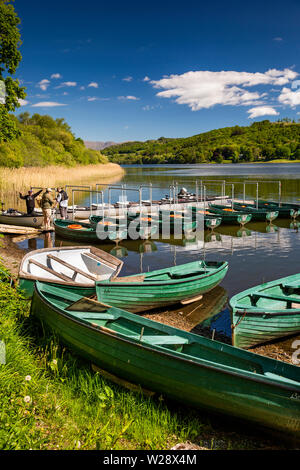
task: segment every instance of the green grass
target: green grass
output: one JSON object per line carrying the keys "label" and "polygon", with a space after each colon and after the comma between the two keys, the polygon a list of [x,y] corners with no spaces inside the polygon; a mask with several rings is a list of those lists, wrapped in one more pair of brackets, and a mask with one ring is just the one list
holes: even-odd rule
{"label": "green grass", "polygon": [[169,449],[177,443],[188,441],[207,448],[238,449],[250,449],[270,446],[270,441],[260,441],[259,437],[253,436],[230,429],[230,419],[223,425],[216,422],[212,425],[211,418],[189,408],[167,402],[161,397],[152,398],[132,392],[104,379],[100,374],[92,371],[89,363],[82,361],[62,346],[54,336],[42,330],[40,325],[29,313],[29,304],[16,289],[12,288],[7,282],[0,282],[0,338],[6,345],[6,364],[0,364],[0,450],[33,449],[146,449]]}

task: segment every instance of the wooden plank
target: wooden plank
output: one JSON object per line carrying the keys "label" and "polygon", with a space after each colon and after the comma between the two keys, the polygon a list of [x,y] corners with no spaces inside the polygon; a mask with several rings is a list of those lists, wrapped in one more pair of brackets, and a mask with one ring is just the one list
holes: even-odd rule
{"label": "wooden plank", "polygon": [[72,270],[76,273],[81,275],[89,279],[94,281],[97,279],[96,276],[86,273],[80,269],[55,256],[56,255],[48,254],[47,257],[48,258],[55,261]]}
{"label": "wooden plank", "polygon": [[44,270],[61,279],[68,282],[72,281],[73,280],[69,277],[63,274],[55,272],[53,269],[47,267],[33,259],[29,259],[28,262],[29,263],[34,264]]}
{"label": "wooden plank", "polygon": [[155,395],[155,392],[149,390],[141,387],[141,386],[134,384],[126,380],[120,378],[100,368],[94,364],[92,364],[92,368],[94,372],[97,372],[106,379],[111,381],[117,384],[118,385],[122,386],[135,393],[141,393],[146,396],[151,397]]}
{"label": "wooden plank", "polygon": [[118,277],[116,277],[110,280],[110,282],[119,283],[128,283],[143,282],[145,278],[145,275],[136,275],[136,276]]}
{"label": "wooden plank", "polygon": [[182,300],[180,303],[184,305],[186,305],[197,301],[202,299],[203,297],[203,295],[200,295],[186,300]]}

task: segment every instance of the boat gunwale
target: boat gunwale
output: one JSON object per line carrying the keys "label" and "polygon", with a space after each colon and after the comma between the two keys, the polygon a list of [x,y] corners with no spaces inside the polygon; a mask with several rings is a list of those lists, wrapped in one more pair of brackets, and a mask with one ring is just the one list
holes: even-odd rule
{"label": "boat gunwale", "polygon": [[[118,281],[117,283],[111,282],[110,280],[102,281],[101,280],[96,282],[96,287],[106,287],[111,286],[122,287],[147,285],[151,286],[168,285],[183,284],[188,282],[192,282],[196,280],[205,279],[211,276],[228,269],[228,262],[224,260],[219,268],[204,275],[192,276],[187,279],[164,280],[158,281],[147,281],[146,278],[141,282],[122,282]],[[133,274],[125,277],[135,277],[137,274]],[[145,275],[150,273],[140,273],[139,276]],[[196,263],[195,261],[191,263]],[[164,268],[167,270],[168,268]],[[121,279],[120,277],[117,279]]]}
{"label": "boat gunwale", "polygon": [[[298,275],[300,273],[296,273],[285,277],[257,285],[236,294],[229,300],[229,306],[230,306],[232,310],[237,309],[245,309],[252,310],[256,308],[257,307],[251,306],[245,307],[239,307],[237,306],[238,302],[239,301],[243,298],[248,296],[256,292],[259,296],[259,292],[263,289],[267,289],[269,288],[278,286],[282,284],[289,279]],[[299,284],[300,282],[300,274],[299,276]],[[281,301],[285,301],[283,298]],[[299,298],[299,302],[300,304],[300,300]]]}
{"label": "boat gunwale", "polygon": [[[32,251],[26,254],[23,258],[21,262],[18,274],[19,279],[23,279],[35,281],[39,281],[38,277],[28,273],[24,270],[24,266],[25,262],[35,254],[39,254],[47,252],[64,251],[70,251],[75,249],[82,250],[89,249],[91,253],[98,257],[99,257],[99,261],[103,258],[100,253],[103,253],[109,257],[115,258],[116,262],[116,270],[113,274],[113,278],[118,276],[124,264],[123,261],[96,247],[87,245],[85,246],[75,246],[57,247],[45,248]],[[75,281],[65,281],[46,278],[40,282],[53,283],[57,283],[57,284],[74,286],[83,287],[87,287],[87,283],[79,283]],[[113,262],[107,261],[112,265],[113,265]]]}
{"label": "boat gunwale", "polygon": [[[193,356],[188,356],[183,353],[179,353],[188,357],[183,357],[179,356],[177,351],[173,351],[173,355],[165,350],[165,349],[158,345],[152,345],[151,347],[140,343],[136,340],[125,337],[121,333],[113,332],[111,333],[107,330],[100,329],[100,326],[95,326],[86,320],[75,317],[64,309],[54,306],[38,288],[37,282],[35,285],[35,294],[52,309],[56,311],[57,314],[63,316],[69,320],[83,327],[94,331],[101,335],[108,336],[116,340],[134,345],[149,351],[153,351],[159,355],[166,356],[166,357],[207,369],[220,372],[224,374],[248,380],[254,382],[259,382],[270,387],[277,387],[287,391],[299,392],[300,386],[288,385],[281,383],[269,377],[261,377],[257,374],[250,371],[240,373],[229,366],[223,365],[222,368],[215,365],[205,359],[198,358],[198,361],[194,361]],[[159,323],[149,319],[145,319],[149,322],[154,324]],[[216,340],[215,342],[222,345],[224,344]],[[175,330],[178,328],[169,327]],[[255,356],[255,353],[249,353]],[[273,360],[268,358],[268,360],[274,361]]]}

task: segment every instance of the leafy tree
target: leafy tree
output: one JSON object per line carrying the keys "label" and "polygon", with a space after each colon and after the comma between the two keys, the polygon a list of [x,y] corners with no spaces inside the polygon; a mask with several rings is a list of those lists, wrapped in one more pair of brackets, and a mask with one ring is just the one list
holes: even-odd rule
{"label": "leafy tree", "polygon": [[18,136],[20,132],[15,120],[11,118],[10,113],[20,106],[19,100],[25,98],[25,92],[23,87],[20,87],[19,80],[12,78],[22,58],[19,49],[21,43],[20,34],[18,27],[20,20],[9,0],[0,0],[0,82],[5,85],[1,87],[2,92],[0,108],[0,142],[11,140]]}

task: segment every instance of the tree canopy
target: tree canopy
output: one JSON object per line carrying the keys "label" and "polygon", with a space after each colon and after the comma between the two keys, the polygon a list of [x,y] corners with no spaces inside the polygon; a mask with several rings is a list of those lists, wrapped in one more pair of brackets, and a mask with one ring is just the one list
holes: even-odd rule
{"label": "tree canopy", "polygon": [[67,166],[74,166],[78,164],[85,165],[103,163],[107,163],[108,159],[98,151],[86,148],[82,139],[76,137],[71,131],[70,127],[62,117],[55,120],[50,116],[35,114],[31,116],[27,111],[16,116],[12,115],[8,116],[19,133],[19,137],[7,142],[0,142],[0,166],[11,167],[15,168],[23,166],[27,167],[34,166],[62,165]]}
{"label": "tree canopy", "polygon": [[19,81],[13,77],[17,69],[22,57],[19,48],[21,44],[21,38],[18,26],[21,22],[9,0],[0,0],[0,82],[2,85],[0,89],[0,141],[7,141],[13,139],[19,135],[19,130],[15,124],[16,124],[9,114],[20,106],[19,100],[25,98],[25,89],[21,87]]}
{"label": "tree canopy", "polygon": [[162,137],[157,140],[149,140],[145,142],[129,142],[105,148],[102,152],[108,156],[109,160],[121,164],[131,164],[135,163],[142,164],[181,163],[206,163],[213,162],[217,163],[228,162],[236,163],[240,162],[269,161],[275,159],[282,159],[295,160],[300,158],[300,124],[286,118],[276,122],[265,121],[255,122],[249,126],[242,127],[237,126],[218,129],[186,138],[168,138]]}

